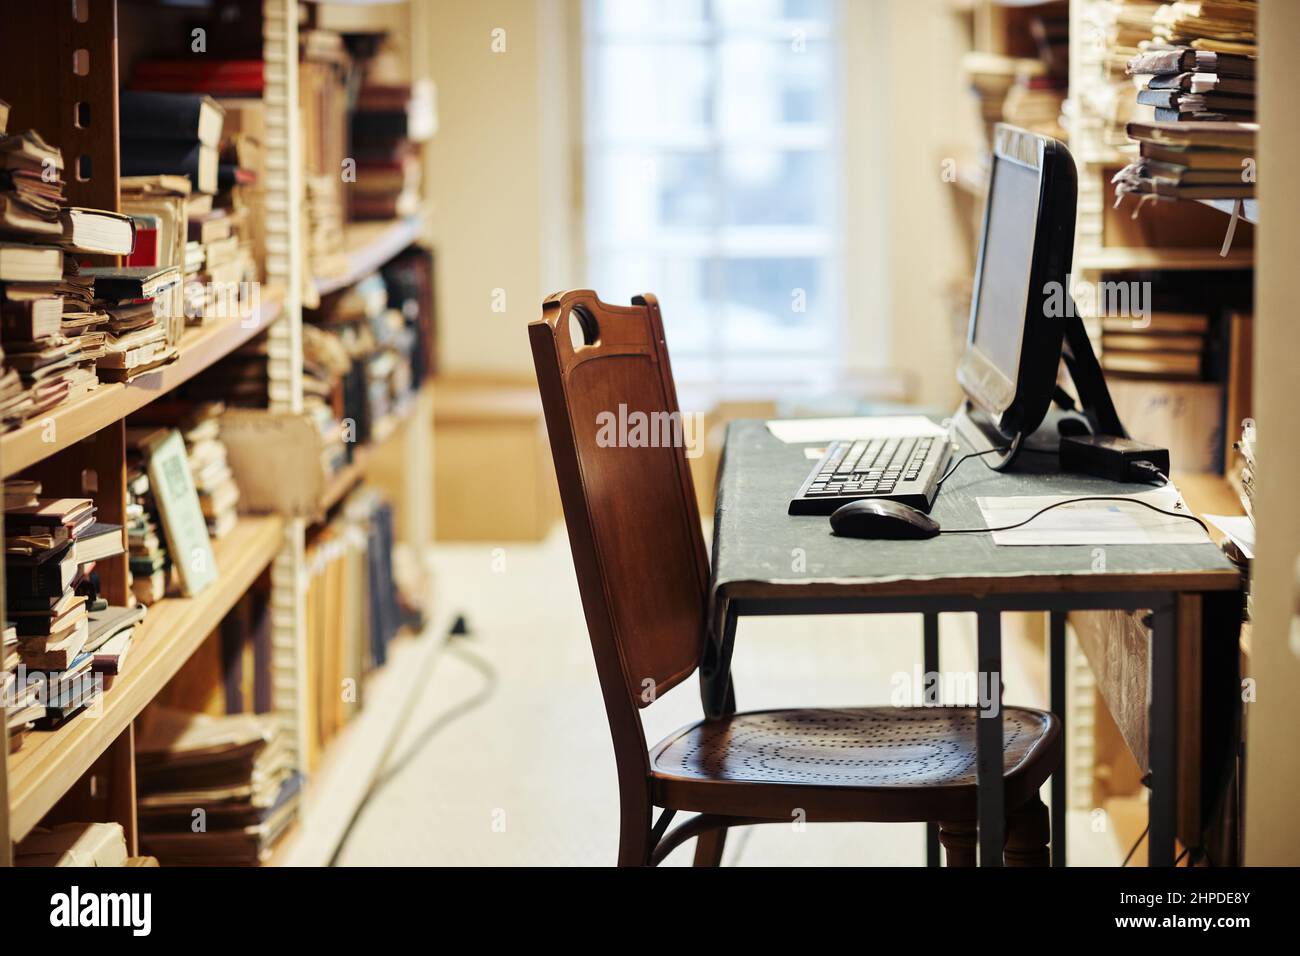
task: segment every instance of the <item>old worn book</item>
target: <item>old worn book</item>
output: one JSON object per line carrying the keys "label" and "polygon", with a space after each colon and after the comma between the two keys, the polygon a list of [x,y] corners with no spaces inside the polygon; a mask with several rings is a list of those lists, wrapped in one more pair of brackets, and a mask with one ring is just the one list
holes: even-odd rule
{"label": "old worn book", "polygon": [[[94,500],[87,498],[38,498],[35,503],[6,509],[6,535],[28,533],[61,526],[74,530],[83,523],[89,524],[95,512]],[[34,529],[27,531],[20,529]]]}
{"label": "old worn book", "polygon": [[0,335],[6,343],[20,342],[32,342],[61,333],[64,307],[64,299],[59,295],[15,301],[6,298],[0,299]]}
{"label": "old worn book", "polygon": [[123,828],[120,823],[83,823],[74,822],[56,825],[52,828],[37,827],[15,846],[14,861],[17,866],[120,867],[127,865],[129,857]]}
{"label": "old worn book", "polygon": [[1201,148],[1140,142],[1140,155],[1144,158],[1181,166],[1194,170],[1215,170],[1228,172],[1239,177],[1253,160],[1253,150],[1235,150],[1219,148]]}
{"label": "old worn book", "polygon": [[168,140],[184,142],[197,142],[210,147],[217,147],[220,143],[224,121],[225,110],[215,99],[201,93],[182,93],[129,90],[123,90],[120,99],[120,132],[124,140]]}
{"label": "old worn book", "polygon": [[130,255],[135,248],[135,225],[131,217],[111,212],[77,207],[67,207],[60,214],[63,247],[73,252],[85,254]]}
{"label": "old worn book", "polygon": [[82,651],[88,635],[88,623],[84,618],[69,629],[53,635],[33,637],[20,641],[18,650],[22,661],[29,669],[52,671],[63,671],[68,669]]}
{"label": "old worn book", "polygon": [[124,531],[122,525],[102,522],[96,522],[78,535],[73,545],[73,557],[79,565],[124,553],[126,546]]}
{"label": "old worn book", "polygon": [[1171,74],[1153,75],[1147,82],[1147,90],[1181,90],[1186,92],[1199,93],[1217,92],[1253,97],[1256,92],[1256,84],[1254,79],[1222,76],[1212,73],[1183,72]]}
{"label": "old worn book", "polygon": [[5,242],[0,242],[0,282],[57,282],[63,277],[63,252],[59,247]]}
{"label": "old worn book", "polygon": [[1259,127],[1255,122],[1176,122],[1161,121],[1135,122],[1126,124],[1126,131],[1129,137],[1144,143],[1149,142],[1167,146],[1181,146],[1203,148],[1221,148],[1249,154],[1253,151]]}
{"label": "old worn book", "polygon": [[194,142],[154,139],[122,139],[121,143],[121,167],[123,176],[134,176],[159,174],[182,175],[188,177],[194,189],[201,193],[217,194],[220,157],[217,148]]}
{"label": "old worn book", "polygon": [[62,233],[62,228],[57,219],[51,219],[45,211],[39,210],[25,202],[12,192],[6,193],[0,191],[0,234],[16,235],[21,238],[30,237],[36,241],[50,241],[50,238],[57,239]]}
{"label": "old worn book", "polygon": [[1197,335],[1157,335],[1141,333],[1109,333],[1103,331],[1103,351],[1155,351],[1202,352],[1205,347],[1205,337]]}
{"label": "old worn book", "polygon": [[1104,370],[1108,372],[1156,377],[1193,378],[1200,375],[1202,358],[1199,353],[1151,350],[1140,352],[1103,352],[1101,363]]}
{"label": "old worn book", "polygon": [[181,281],[182,275],[180,267],[174,265],[161,267],[97,267],[84,269],[82,273],[93,278],[96,298],[106,301],[124,301],[155,298],[166,289]]}
{"label": "old worn book", "polygon": [[1170,49],[1156,49],[1143,52],[1129,60],[1125,71],[1130,75],[1182,73],[1187,72],[1214,73],[1222,76],[1251,77],[1256,76],[1256,60],[1253,56],[1194,49],[1187,47],[1177,47]]}
{"label": "old worn book", "polygon": [[10,109],[10,104],[3,100],[0,100],[0,134],[6,133]]}

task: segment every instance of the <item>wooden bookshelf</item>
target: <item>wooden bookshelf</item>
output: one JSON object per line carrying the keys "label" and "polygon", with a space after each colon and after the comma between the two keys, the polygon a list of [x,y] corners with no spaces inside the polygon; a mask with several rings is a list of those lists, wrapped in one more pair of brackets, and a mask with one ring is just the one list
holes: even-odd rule
{"label": "wooden bookshelf", "polygon": [[263,288],[260,307],[248,321],[233,317],[189,329],[180,342],[178,360],[154,373],[144,375],[130,383],[105,383],[79,401],[58,407],[0,438],[0,465],[3,477],[7,478],[67,448],[165,395],[266,330],[281,314],[284,296],[280,289]]}
{"label": "wooden bookshelf", "polygon": [[1210,270],[1250,269],[1253,265],[1253,252],[1249,250],[1233,250],[1223,257],[1214,249],[1167,249],[1143,247],[1103,247],[1076,252],[1075,270],[1089,271]]}
{"label": "wooden bookshelf", "polygon": [[402,427],[411,420],[421,406],[420,396],[432,387],[426,384],[420,392],[411,396],[398,408],[373,426],[370,440],[354,448],[352,460],[327,481],[317,513],[323,515],[336,505],[349,491],[365,478],[375,457],[400,431]]}
{"label": "wooden bookshelf", "polygon": [[403,219],[386,221],[351,223],[346,226],[344,242],[348,266],[345,272],[337,276],[323,277],[315,279],[316,292],[322,296],[347,288],[376,271],[421,237],[424,227],[422,217],[414,216]]}
{"label": "wooden bookshelf", "polygon": [[81,713],[54,731],[29,733],[20,751],[9,758],[10,839],[17,841],[24,837],[118,737],[155,696],[263,572],[283,545],[285,522],[279,516],[243,517],[230,533],[213,544],[219,576],[209,588],[193,598],[170,597],[150,606],[133,640],[126,671],[104,695],[100,714]]}
{"label": "wooden bookshelf", "polygon": [[303,800],[303,819],[310,822],[289,834],[277,848],[271,862],[277,866],[328,866],[355,816],[382,770],[412,709],[442,648],[451,621],[438,619],[420,635],[402,635],[390,642],[386,664],[364,678],[361,711],[330,741],[322,763],[306,784]]}
{"label": "wooden bookshelf", "polygon": [[[1243,199],[1240,219],[1253,224],[1258,224],[1258,199]],[[1202,204],[1231,216],[1238,201],[1230,199],[1222,199],[1218,200],[1199,200]]]}
{"label": "wooden bookshelf", "polygon": [[[338,276],[309,280],[301,221],[304,166],[299,104],[300,9],[298,0],[264,0],[260,10],[265,69],[262,234],[266,251],[260,301],[252,319],[228,318],[186,330],[175,363],[128,384],[105,383],[81,400],[59,407],[0,438],[0,480],[22,473],[80,495],[83,468],[96,472],[95,498],[103,520],[125,523],[125,420],[266,333],[269,410],[283,415],[303,412],[302,299],[346,289],[425,237],[425,217],[348,224],[344,237],[345,267]],[[231,533],[213,544],[219,578],[195,598],[170,597],[151,606],[135,634],[125,670],[93,711],[79,714],[54,731],[31,731],[17,753],[0,757],[0,867],[10,863],[11,847],[44,818],[121,821],[134,849],[136,816],[132,737],[134,721],[257,581],[269,586],[272,708],[287,728],[296,760],[304,731],[308,642],[302,595],[306,522],[298,516],[242,514]],[[93,159],[94,178],[65,177],[70,204],[118,210],[118,92],[155,14],[149,3],[86,0],[88,12],[78,20],[71,4],[26,6],[23,45],[2,44],[11,55],[0,86],[21,93],[23,123],[41,131],[68,156]],[[414,424],[430,407],[422,392],[372,428],[372,439],[325,494],[333,505],[372,470],[381,450],[388,461],[397,453],[410,472],[426,472],[433,427]],[[372,717],[350,733],[348,754],[327,758],[339,780],[358,753],[390,746],[374,735],[396,733],[395,717],[375,722],[391,667],[367,678],[376,687]],[[334,5],[390,8],[398,20],[421,23],[430,10],[396,0],[329,0]],[[423,511],[405,540],[421,548],[433,540],[426,480],[408,512]],[[105,594],[120,604],[126,593],[126,559],[104,561]],[[93,75],[73,77],[62,51],[90,49]],[[427,78],[429,66],[425,45],[412,45],[410,75]],[[87,807],[83,798],[92,781],[111,795],[110,806]],[[394,15],[359,9],[355,19],[393,29]],[[85,130],[73,122],[75,101],[90,104],[93,125]],[[405,668],[413,661],[403,640],[392,648],[392,661]],[[308,811],[299,828],[312,829]]]}

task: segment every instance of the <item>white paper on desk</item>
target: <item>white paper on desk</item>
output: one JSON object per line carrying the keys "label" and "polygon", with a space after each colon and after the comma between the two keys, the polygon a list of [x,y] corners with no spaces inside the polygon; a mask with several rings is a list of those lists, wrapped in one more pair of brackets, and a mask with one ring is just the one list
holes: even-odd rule
{"label": "white paper on desk", "polygon": [[1255,536],[1255,525],[1248,516],[1228,516],[1205,514],[1204,518],[1222,530],[1244,555],[1248,560],[1254,560]]}
{"label": "white paper on desk", "polygon": [[786,444],[824,443],[838,440],[854,440],[918,436],[943,436],[947,434],[945,429],[924,416],[910,415],[906,416],[876,416],[841,418],[770,420],[765,423],[772,435]]}
{"label": "white paper on desk", "polygon": [[[1082,501],[1059,507],[1040,515],[1021,528],[992,533],[996,545],[1192,544],[1209,542],[1208,536],[1197,523],[1189,519],[1160,514],[1139,505],[1127,504],[1121,500]],[[1054,503],[1082,497],[1078,495],[981,497],[976,499],[988,528],[996,528],[1015,524]],[[1189,512],[1175,486],[1168,485],[1149,491],[1120,497],[1140,499],[1163,510]]]}

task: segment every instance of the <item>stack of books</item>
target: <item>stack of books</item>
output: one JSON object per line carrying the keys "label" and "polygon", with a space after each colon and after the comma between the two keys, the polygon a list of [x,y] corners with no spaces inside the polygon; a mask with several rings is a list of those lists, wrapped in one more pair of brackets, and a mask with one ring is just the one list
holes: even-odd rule
{"label": "stack of books", "polygon": [[188,463],[209,535],[213,539],[224,537],[238,522],[239,489],[229,464],[226,445],[221,439],[221,416],[225,409],[224,403],[209,401],[181,410],[178,415],[166,417],[177,419],[186,450]]}
{"label": "stack of books", "polygon": [[19,640],[16,625],[8,624],[3,627],[3,667],[0,671],[0,698],[5,706],[7,749],[11,754],[20,750],[27,734],[45,714],[44,700],[39,682],[27,680],[27,674],[18,652]]}
{"label": "stack of books", "polygon": [[135,453],[128,457],[128,472],[127,481],[128,501],[126,509],[128,552],[128,577],[133,597],[142,605],[150,605],[162,599],[167,592],[171,564],[142,455]]}
{"label": "stack of books", "polygon": [[[136,222],[138,240],[135,251],[126,261],[127,266],[135,268],[180,268],[186,282],[196,281],[203,264],[201,246],[195,251],[188,242],[187,212],[191,199],[211,201],[211,197],[193,191],[189,179],[184,176],[161,174],[152,176],[126,177],[121,178],[121,209]],[[182,285],[176,285],[171,293],[166,310],[174,327],[170,336],[176,340],[185,327],[186,311]]]}
{"label": "stack of books", "polygon": [[420,208],[421,160],[419,144],[432,137],[436,123],[432,84],[427,82],[411,84],[385,84],[368,82],[360,91],[351,120],[352,146],[356,161],[356,180],[347,187],[349,218],[353,220],[380,220],[415,215]]}
{"label": "stack of books", "polygon": [[1239,495],[1244,509],[1253,525],[1255,521],[1254,483],[1257,470],[1255,446],[1256,442],[1255,425],[1252,421],[1243,427],[1241,437],[1235,446],[1241,457],[1241,466],[1238,472]]}
{"label": "stack of books", "polygon": [[1128,136],[1138,143],[1139,158],[1119,171],[1112,180],[1118,197],[1128,195],[1159,200],[1194,199],[1243,199],[1255,196],[1254,154],[1258,124],[1246,122],[1195,121],[1130,122],[1127,127]]}
{"label": "stack of books", "polygon": [[[140,846],[166,865],[200,865],[255,866],[265,862],[298,813],[302,778],[293,768],[293,758],[280,720],[273,715],[236,714],[221,716],[191,713],[155,705],[146,711],[136,728],[136,763]],[[195,829],[196,809],[202,811],[206,827]]]}
{"label": "stack of books", "polygon": [[63,206],[62,152],[46,143],[35,130],[0,137],[0,333],[5,355],[5,372],[0,381],[0,411],[8,428],[80,397],[96,387],[95,363],[104,346],[103,315],[89,306],[89,280],[80,277],[75,254],[119,254],[134,247],[134,230],[129,220],[113,213]]}
{"label": "stack of books", "polygon": [[176,93],[130,89],[122,92],[120,99],[121,175],[126,176],[178,175],[187,177],[197,192],[212,195],[218,191],[219,150],[225,111],[214,99],[201,93]]}
{"label": "stack of books", "polygon": [[1201,377],[1206,357],[1210,327],[1209,316],[1203,313],[1154,312],[1141,321],[1126,317],[1106,317],[1102,319],[1102,366],[1108,374],[1120,377],[1195,380]]}
{"label": "stack of books", "polygon": [[1178,0],[1178,2],[1163,4],[1153,15],[1153,44],[1166,47],[1186,45],[1202,50],[1238,54],[1255,55],[1257,41],[1256,28],[1258,9],[1257,0]]}
{"label": "stack of books", "polygon": [[81,867],[120,867],[128,865],[129,856],[123,826],[119,823],[91,823],[71,822],[57,825],[51,828],[35,827],[14,849],[14,865],[36,867],[72,866]]}
{"label": "stack of books", "polygon": [[173,325],[172,293],[181,281],[182,273],[178,267],[101,267],[83,270],[94,278],[95,305],[109,314],[104,354],[98,360],[99,378],[104,381],[125,382],[174,362],[180,356],[175,342],[179,337]]}
{"label": "stack of books", "polygon": [[1153,118],[1160,121],[1249,121],[1255,117],[1256,62],[1253,56],[1177,47],[1169,49],[1156,49],[1138,54],[1127,63],[1127,73],[1139,83],[1137,103],[1155,108]]}
{"label": "stack of books", "polygon": [[97,521],[92,499],[42,498],[38,483],[18,481],[6,488],[6,611],[16,630],[18,658],[26,673],[19,683],[37,684],[44,707],[40,720],[43,726],[55,725],[93,702],[106,685],[95,673],[120,673],[135,623],[142,616],[132,609],[111,607],[99,596],[95,563],[124,552],[123,527]]}

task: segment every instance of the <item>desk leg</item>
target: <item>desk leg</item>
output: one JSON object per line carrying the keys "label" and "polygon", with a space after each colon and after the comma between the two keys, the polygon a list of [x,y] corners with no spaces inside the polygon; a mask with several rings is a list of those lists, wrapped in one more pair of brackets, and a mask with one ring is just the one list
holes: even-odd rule
{"label": "desk leg", "polygon": [[976,734],[979,866],[1001,866],[1003,862],[1005,823],[1003,736],[1003,717],[1001,703],[1001,644],[1000,611],[978,612],[978,683],[981,688],[987,688],[990,704],[988,712],[978,711]]}
{"label": "desk leg", "polygon": [[1049,710],[1060,720],[1063,760],[1051,778],[1051,866],[1066,867],[1067,785],[1066,769],[1068,764],[1068,753],[1065,733],[1066,707],[1066,612],[1053,610],[1049,615]]}
{"label": "desk leg", "polygon": [[1148,749],[1151,772],[1151,790],[1149,800],[1149,866],[1173,866],[1176,827],[1177,793],[1178,644],[1176,605],[1171,598],[1163,607],[1154,609],[1151,638]]}
{"label": "desk leg", "polygon": [[[923,684],[933,674],[937,674],[939,670],[939,616],[937,612],[925,612],[923,616]],[[939,834],[939,825],[935,822],[928,822],[926,826],[926,867],[937,867],[941,865]],[[925,698],[925,705],[937,705],[942,701]]]}
{"label": "desk leg", "polygon": [[736,711],[735,700],[730,674],[730,667],[737,624],[737,617],[734,604],[728,601],[722,609],[721,640],[714,650],[708,667],[700,667],[701,702],[707,719],[716,719]]}

